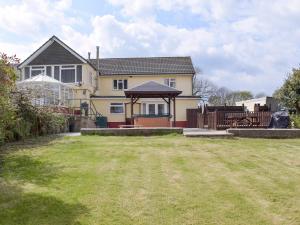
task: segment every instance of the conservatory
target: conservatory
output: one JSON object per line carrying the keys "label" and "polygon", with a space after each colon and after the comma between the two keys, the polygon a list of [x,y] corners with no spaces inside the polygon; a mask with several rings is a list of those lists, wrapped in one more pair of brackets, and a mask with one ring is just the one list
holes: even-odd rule
{"label": "conservatory", "polygon": [[29,79],[24,80],[17,83],[17,89],[29,93],[33,105],[42,106],[52,106],[71,107],[71,101],[74,97],[75,87],[69,85],[61,82],[53,78],[43,74],[39,74]]}

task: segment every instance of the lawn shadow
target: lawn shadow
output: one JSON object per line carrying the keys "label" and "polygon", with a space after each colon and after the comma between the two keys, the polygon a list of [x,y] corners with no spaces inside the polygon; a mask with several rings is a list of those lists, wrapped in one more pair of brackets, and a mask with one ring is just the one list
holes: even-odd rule
{"label": "lawn shadow", "polygon": [[0,151],[0,177],[4,178],[7,180],[11,179],[16,180],[22,182],[28,182],[40,185],[46,185],[54,179],[58,177],[60,168],[52,163],[46,160],[37,159],[33,156],[25,154],[14,154],[14,152],[21,151],[26,151],[32,149],[50,145],[55,141],[62,138],[62,136],[56,135],[49,135],[51,136],[46,136],[29,139],[22,141],[7,144],[3,146]]}
{"label": "lawn shadow", "polygon": [[13,154],[8,156],[1,162],[0,171],[0,178],[3,178],[7,180],[14,180],[19,182],[23,182],[36,184],[41,186],[45,186],[51,182],[55,179],[60,176],[60,168],[56,165],[47,161],[43,161],[27,155],[19,155]]}
{"label": "lawn shadow", "polygon": [[23,192],[21,188],[19,188],[15,185],[9,184],[6,182],[0,180],[0,224],[11,225],[40,225],[47,224],[64,225],[79,224],[78,219],[83,216],[89,213],[87,207],[79,203],[67,203],[53,196],[48,196],[42,193],[27,193]]}
{"label": "lawn shadow", "polygon": [[45,136],[40,136],[36,137],[28,138],[27,139],[14,142],[7,143],[3,145],[0,145],[0,158],[2,153],[3,154],[4,154],[8,152],[22,150],[31,149],[33,148],[46,146],[51,145],[53,141],[58,140],[63,138],[63,136],[61,135],[49,135]]}

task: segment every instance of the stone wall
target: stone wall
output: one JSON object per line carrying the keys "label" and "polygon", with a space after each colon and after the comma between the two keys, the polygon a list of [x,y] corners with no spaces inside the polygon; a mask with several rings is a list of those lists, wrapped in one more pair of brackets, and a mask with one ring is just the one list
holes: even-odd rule
{"label": "stone wall", "polygon": [[88,128],[82,128],[81,130],[81,134],[84,135],[92,135],[111,136],[109,135],[116,136],[142,136],[159,135],[163,135],[175,133],[180,134],[184,133],[182,128],[92,128],[94,129]]}
{"label": "stone wall", "polygon": [[244,129],[232,128],[227,130],[228,133],[232,133],[235,136],[240,137],[259,138],[300,138],[300,129],[254,129],[248,128],[250,129]]}

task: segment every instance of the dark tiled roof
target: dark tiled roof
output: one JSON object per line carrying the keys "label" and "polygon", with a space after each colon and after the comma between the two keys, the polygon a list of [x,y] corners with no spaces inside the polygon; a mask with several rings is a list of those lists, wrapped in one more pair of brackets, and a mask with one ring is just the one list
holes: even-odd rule
{"label": "dark tiled roof", "polygon": [[130,89],[125,91],[125,96],[128,96],[137,94],[141,94],[149,96],[155,95],[166,94],[178,95],[182,93],[182,92],[174,88],[169,87],[165,85],[161,84],[158,83],[153,81],[148,81],[150,82],[145,83]]}
{"label": "dark tiled roof", "polygon": [[[189,57],[146,57],[142,58],[106,58],[99,59],[100,75],[136,75],[159,74],[193,74],[195,73],[191,58]],[[96,68],[97,64],[97,59],[91,59],[90,61]]]}

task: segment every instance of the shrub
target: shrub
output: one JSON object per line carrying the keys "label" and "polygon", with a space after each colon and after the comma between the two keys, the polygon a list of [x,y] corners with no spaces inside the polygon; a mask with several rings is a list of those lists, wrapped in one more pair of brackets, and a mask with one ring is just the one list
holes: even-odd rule
{"label": "shrub", "polygon": [[15,88],[16,74],[12,66],[12,64],[18,63],[19,60],[14,56],[10,57],[5,54],[0,53],[0,145],[5,142],[23,139],[27,137],[34,136],[58,133],[66,130],[67,118],[63,115],[53,113],[50,108],[32,106],[30,99],[30,93],[15,91],[16,87]]}
{"label": "shrub", "polygon": [[293,114],[295,115],[291,115],[291,119],[292,123],[293,124],[295,128],[300,128],[300,114]]}
{"label": "shrub", "polygon": [[15,92],[11,92],[10,99],[10,106],[12,110],[11,115],[6,113],[7,117],[0,122],[2,130],[0,138],[0,144],[6,142],[18,140],[21,140],[27,137],[38,136],[63,132],[67,131],[66,130],[68,119],[67,117],[61,114],[52,113],[54,112],[50,108],[46,107],[33,106],[30,101],[30,97],[27,93],[19,92],[13,91]]}

